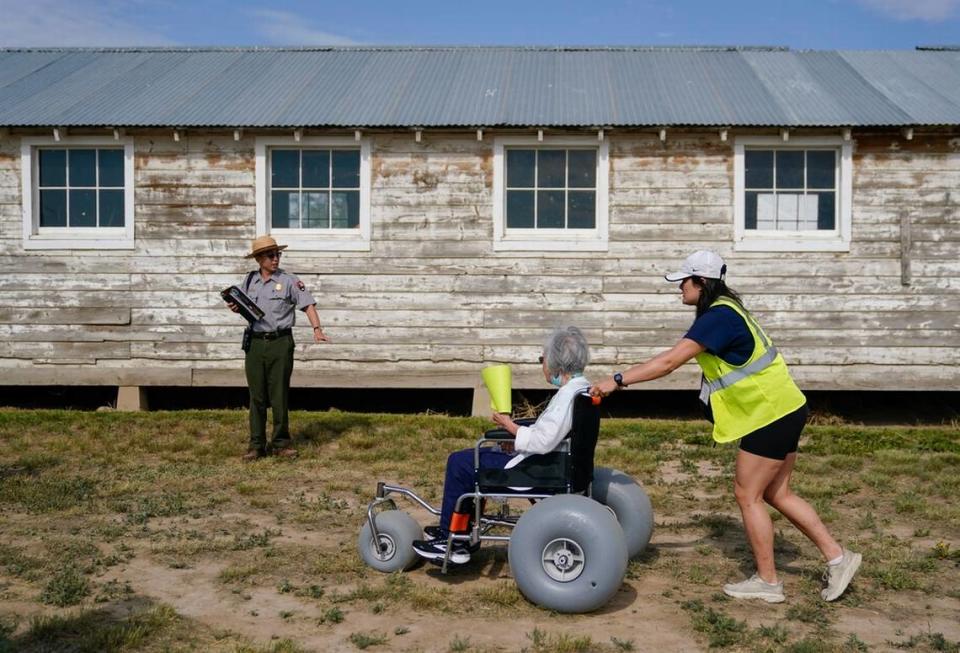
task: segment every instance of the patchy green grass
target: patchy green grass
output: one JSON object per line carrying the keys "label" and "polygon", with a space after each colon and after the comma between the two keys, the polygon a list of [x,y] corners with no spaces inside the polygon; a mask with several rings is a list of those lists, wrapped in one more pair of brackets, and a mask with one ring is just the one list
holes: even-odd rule
{"label": "patchy green grass", "polygon": [[[414,488],[434,504],[439,502],[444,462],[450,450],[472,446],[486,420],[428,415],[397,416],[338,413],[295,413],[290,417],[302,456],[294,462],[269,459],[246,465],[238,461],[246,442],[246,414],[241,411],[188,411],[173,413],[95,413],[0,410],[0,519],[0,651],[81,650],[128,651],[200,650],[288,653],[310,650],[301,643],[322,635],[330,648],[491,651],[644,651],[650,644],[644,637],[615,637],[597,625],[607,620],[677,634],[682,647],[769,651],[956,650],[957,634],[941,623],[960,606],[960,430],[952,427],[866,427],[827,420],[807,428],[794,477],[794,490],[813,504],[840,541],[864,554],[864,564],[852,588],[837,604],[819,601],[821,563],[814,548],[787,520],[775,515],[775,551],[788,603],[771,607],[732,601],[719,592],[721,584],[751,574],[753,565],[731,489],[735,447],[713,447],[707,423],[658,420],[604,420],[596,463],[621,469],[643,483],[657,512],[654,545],[629,563],[628,584],[613,613],[578,616],[548,614],[525,601],[510,576],[505,546],[483,546],[471,567],[443,577],[431,565],[402,574],[381,575],[365,567],[356,552],[356,535],[378,479]],[[424,643],[415,615],[428,615],[427,621],[463,620],[493,629],[513,618],[546,625],[487,645],[464,629]],[[220,605],[222,618],[206,624],[177,614],[176,597],[197,585],[210,593],[202,602]],[[849,629],[850,608],[891,615],[912,625],[896,636]],[[278,638],[242,636],[244,618]],[[161,605],[144,599],[180,582]],[[659,605],[662,623],[645,621],[648,606]]]}

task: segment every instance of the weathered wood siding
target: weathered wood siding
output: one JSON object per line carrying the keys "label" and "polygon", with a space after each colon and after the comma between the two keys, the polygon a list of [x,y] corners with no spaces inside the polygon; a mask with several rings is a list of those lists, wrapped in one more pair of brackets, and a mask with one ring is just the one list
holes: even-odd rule
{"label": "weathered wood siding", "polygon": [[[811,389],[958,389],[960,328],[960,135],[919,133],[911,142],[894,133],[854,134],[853,241],[849,253],[745,253],[733,251],[733,149],[713,132],[674,133],[662,144],[656,135],[613,131],[610,138],[610,244],[608,253],[494,253],[492,246],[492,137],[424,132],[421,144],[410,134],[373,134],[372,244],[370,253],[303,253],[292,242],[282,266],[298,274],[317,297],[320,316],[334,343],[315,347],[306,328],[298,329],[295,385],[473,387],[485,362],[512,362],[518,387],[543,385],[535,360],[547,329],[566,322],[581,326],[593,346],[593,373],[599,375],[643,359],[674,343],[693,319],[690,308],[680,305],[677,287],[661,277],[695,248],[712,247],[729,260],[729,283],[740,292],[786,356],[801,386]],[[22,244],[19,133],[0,141],[0,384],[243,385],[240,319],[224,308],[217,290],[239,280],[250,264],[241,258],[255,234],[254,134],[188,132],[176,143],[169,132],[130,131],[135,140],[136,248],[132,251],[23,251]],[[698,371],[692,365],[649,387],[694,388]],[[901,251],[904,211],[910,227],[910,252]],[[903,285],[904,256],[908,257],[910,285]]]}

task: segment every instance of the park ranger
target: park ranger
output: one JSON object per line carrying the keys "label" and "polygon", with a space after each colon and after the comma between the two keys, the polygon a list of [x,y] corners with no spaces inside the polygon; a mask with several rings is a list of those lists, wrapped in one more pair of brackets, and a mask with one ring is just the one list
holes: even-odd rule
{"label": "park ranger", "polygon": [[[245,371],[250,394],[249,425],[250,432],[249,449],[243,457],[243,461],[253,461],[270,453],[283,457],[296,457],[297,451],[293,448],[289,429],[288,404],[290,381],[293,365],[294,340],[291,332],[295,322],[295,308],[304,311],[312,327],[313,341],[318,344],[330,341],[322,329],[316,309],[316,300],[296,276],[286,272],[279,267],[282,251],[288,246],[279,244],[270,236],[259,236],[253,241],[250,253],[244,258],[254,258],[260,269],[248,273],[240,287],[264,313],[263,317],[252,324],[245,357]],[[272,408],[273,432],[269,448],[266,437],[267,406]],[[227,306],[235,312],[239,311],[235,303]]]}

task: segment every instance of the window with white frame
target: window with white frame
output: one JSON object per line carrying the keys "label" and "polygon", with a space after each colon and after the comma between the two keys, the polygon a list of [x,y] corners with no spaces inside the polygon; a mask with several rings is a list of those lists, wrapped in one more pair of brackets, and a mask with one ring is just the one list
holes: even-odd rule
{"label": "window with white frame", "polygon": [[23,191],[23,228],[24,246],[28,249],[112,249],[133,247],[133,144],[131,139],[72,137],[59,140],[51,138],[23,138],[21,144]]}
{"label": "window with white frame", "polygon": [[257,233],[271,233],[277,238],[297,239],[298,247],[314,250],[369,250],[369,144],[366,140],[305,138],[265,138],[257,138]]}
{"label": "window with white frame", "polygon": [[498,138],[495,144],[494,197],[495,250],[542,249],[546,250],[603,251],[607,246],[607,144],[592,138],[575,137],[542,141],[534,137]]}
{"label": "window with white frame", "polygon": [[735,233],[735,248],[747,251],[845,251],[849,249],[850,233],[850,207],[852,187],[850,176],[850,144],[839,138],[796,138],[787,143],[778,138],[745,137],[737,139],[735,150]]}

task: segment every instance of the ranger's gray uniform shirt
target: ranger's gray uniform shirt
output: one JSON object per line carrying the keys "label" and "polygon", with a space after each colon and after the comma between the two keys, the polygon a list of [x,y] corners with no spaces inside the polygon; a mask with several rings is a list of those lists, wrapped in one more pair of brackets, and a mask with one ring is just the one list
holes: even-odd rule
{"label": "ranger's gray uniform shirt", "polygon": [[252,325],[253,332],[270,332],[293,327],[295,322],[295,309],[303,310],[311,305],[316,304],[316,300],[297,277],[279,269],[265,282],[258,270],[254,275],[244,292],[266,313],[264,317]]}

